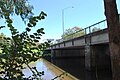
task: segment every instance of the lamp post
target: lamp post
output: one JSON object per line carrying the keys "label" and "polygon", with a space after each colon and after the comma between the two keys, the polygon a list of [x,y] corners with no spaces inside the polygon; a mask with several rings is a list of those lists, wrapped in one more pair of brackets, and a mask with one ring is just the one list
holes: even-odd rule
{"label": "lamp post", "polygon": [[62,10],[62,22],[63,34],[64,36],[64,10],[68,9],[69,8],[75,8],[72,6],[68,6],[70,7],[67,7],[63,9]]}

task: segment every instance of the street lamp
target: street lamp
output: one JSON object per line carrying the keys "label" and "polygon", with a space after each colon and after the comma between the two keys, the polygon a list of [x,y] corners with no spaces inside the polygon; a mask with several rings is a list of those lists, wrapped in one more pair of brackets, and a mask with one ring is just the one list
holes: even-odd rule
{"label": "street lamp", "polygon": [[64,36],[64,10],[68,9],[69,8],[75,8],[72,6],[68,6],[70,7],[67,7],[63,9],[62,10],[62,22],[63,34]]}

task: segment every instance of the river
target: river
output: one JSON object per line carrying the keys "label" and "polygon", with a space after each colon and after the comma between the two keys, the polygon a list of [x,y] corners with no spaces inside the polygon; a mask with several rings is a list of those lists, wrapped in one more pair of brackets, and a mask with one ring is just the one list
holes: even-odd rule
{"label": "river", "polygon": [[[32,67],[36,67],[38,71],[41,71],[39,72],[44,71],[44,74],[41,78],[44,80],[49,80],[53,79],[57,76],[61,76],[57,78],[54,80],[79,80],[70,74],[69,73],[63,74],[65,71],[61,69],[53,64],[44,59],[39,59],[38,61],[34,62],[33,62],[30,64],[28,64]],[[29,68],[25,69],[24,68],[23,72],[25,75],[25,77],[28,77],[32,75],[32,73],[29,69]],[[64,74],[62,76],[59,75]]]}
{"label": "river", "polygon": [[[30,64],[31,68],[32,66],[36,66],[37,70],[40,71],[44,71],[45,73],[46,74],[42,76],[43,80],[50,80],[56,77],[57,76],[58,76],[64,72],[66,72],[70,75],[67,75],[69,76],[63,75],[60,77],[54,80],[112,80],[112,77],[111,70],[107,69],[104,69],[104,65],[101,71],[101,69],[98,69],[94,71],[88,71],[85,69],[84,58],[56,58],[58,59],[54,59],[48,60],[51,62],[48,62],[48,61],[44,59],[40,59],[37,61]],[[27,69],[23,70],[23,71],[26,76],[27,77],[31,75],[32,75],[32,74],[29,69]]]}

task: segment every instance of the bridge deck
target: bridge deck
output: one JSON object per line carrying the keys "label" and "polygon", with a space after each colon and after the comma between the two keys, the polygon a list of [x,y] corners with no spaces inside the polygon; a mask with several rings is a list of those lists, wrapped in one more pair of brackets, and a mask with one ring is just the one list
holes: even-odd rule
{"label": "bridge deck", "polygon": [[50,45],[52,46],[47,49],[57,49],[62,48],[73,47],[84,46],[89,44],[90,45],[101,44],[108,43],[109,42],[107,29],[104,29],[102,30],[88,34],[83,36],[79,37],[69,40],[65,41],[52,45]]}

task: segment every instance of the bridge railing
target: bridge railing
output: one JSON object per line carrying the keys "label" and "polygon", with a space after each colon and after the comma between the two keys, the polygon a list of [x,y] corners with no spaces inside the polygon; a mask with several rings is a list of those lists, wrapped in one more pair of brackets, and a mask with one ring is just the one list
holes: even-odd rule
{"label": "bridge railing", "polygon": [[74,33],[66,36],[63,38],[57,41],[57,43],[58,43],[72,39],[82,36],[95,32],[103,29],[107,28],[107,25],[106,20],[102,20],[102,21],[96,23],[85,28]]}

